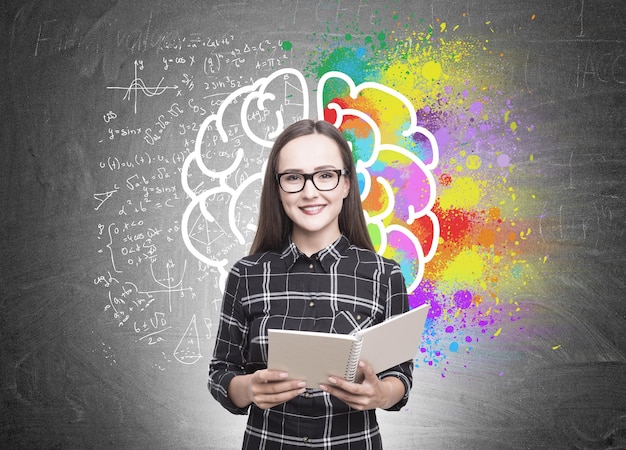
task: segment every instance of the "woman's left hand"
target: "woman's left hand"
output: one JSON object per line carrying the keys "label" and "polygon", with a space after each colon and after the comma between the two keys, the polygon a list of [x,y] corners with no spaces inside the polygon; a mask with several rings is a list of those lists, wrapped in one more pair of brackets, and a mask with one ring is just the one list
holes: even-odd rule
{"label": "woman's left hand", "polygon": [[364,375],[364,380],[360,383],[356,383],[350,382],[338,377],[329,377],[329,383],[320,386],[321,389],[341,400],[354,409],[359,410],[366,410],[378,408],[384,409],[389,408],[398,402],[404,395],[404,384],[398,379],[394,377],[387,377],[381,380],[374,372],[370,365],[361,360],[358,365]]}

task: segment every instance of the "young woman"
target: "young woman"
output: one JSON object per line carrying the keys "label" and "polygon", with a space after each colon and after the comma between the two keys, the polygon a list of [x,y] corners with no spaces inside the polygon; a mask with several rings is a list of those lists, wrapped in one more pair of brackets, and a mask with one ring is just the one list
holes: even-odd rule
{"label": "young woman", "polygon": [[343,135],[332,125],[323,121],[303,120],[288,127],[277,139],[270,154],[261,197],[259,224],[250,255],[237,262],[230,272],[225,291],[215,349],[209,372],[209,389],[213,396],[229,411],[236,414],[249,414],[243,445],[245,449],[286,449],[300,447],[335,449],[379,449],[382,445],[375,413],[376,408],[398,410],[406,404],[412,383],[412,360],[376,375],[364,361],[359,363],[366,376],[362,383],[351,383],[333,375],[318,389],[306,389],[302,380],[290,380],[287,373],[267,369],[267,330],[274,328],[329,332],[347,334],[383,321],[392,316],[408,311],[406,288],[398,264],[374,253],[363,214],[351,150]]}

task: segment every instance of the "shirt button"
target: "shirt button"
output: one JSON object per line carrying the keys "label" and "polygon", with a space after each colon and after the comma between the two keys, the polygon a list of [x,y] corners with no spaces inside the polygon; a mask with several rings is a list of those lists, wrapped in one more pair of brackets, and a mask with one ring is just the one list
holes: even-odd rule
{"label": "shirt button", "polygon": [[309,441],[309,438],[305,436],[305,437],[302,438],[303,442],[305,442],[305,443]]}
{"label": "shirt button", "polygon": [[315,266],[311,263],[309,266],[309,269],[313,269],[314,267]]}
{"label": "shirt button", "polygon": [[359,313],[356,317],[357,320],[361,320],[361,316]]}
{"label": "shirt button", "polygon": [[308,399],[309,397],[310,399],[311,395],[309,392],[305,392],[304,395],[304,397]]}
{"label": "shirt button", "polygon": [[314,301],[310,301],[309,305],[310,307],[314,307],[315,306],[315,302]]}

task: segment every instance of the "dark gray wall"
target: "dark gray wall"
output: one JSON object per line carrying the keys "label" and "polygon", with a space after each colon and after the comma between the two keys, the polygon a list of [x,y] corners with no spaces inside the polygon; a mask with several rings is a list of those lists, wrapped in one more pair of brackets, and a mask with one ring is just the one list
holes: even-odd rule
{"label": "dark gray wall", "polygon": [[[226,413],[206,392],[206,371],[219,308],[218,270],[197,262],[180,239],[181,218],[187,202],[180,183],[180,170],[204,115],[237,86],[270,74],[277,63],[304,71],[307,53],[346,24],[357,24],[361,31],[395,27],[392,10],[404,17],[414,13],[416,29],[436,20],[463,23],[462,33],[516,58],[503,60],[518,110],[532,118],[535,129],[521,144],[537,163],[517,169],[516,184],[546,193],[533,228],[547,256],[545,274],[516,296],[524,321],[504,326],[502,339],[483,340],[468,353],[449,356],[445,380],[439,370],[417,369],[410,405],[401,413],[380,415],[388,448],[626,448],[626,286],[625,204],[626,80],[626,4],[621,1],[441,1],[355,2],[328,0],[218,2],[85,1],[8,1],[2,8],[0,207],[2,211],[0,274],[1,440],[4,448],[239,448],[245,422]],[[224,255],[242,250],[223,241],[224,229],[204,222],[192,234],[201,248]],[[242,200],[239,221],[255,214],[256,195],[252,189]],[[215,166],[233,159],[235,143]],[[283,41],[293,42],[294,52],[280,46]],[[225,201],[217,196],[208,200],[213,206]],[[244,171],[233,175],[242,181],[249,175]],[[257,164],[268,154],[259,149]]]}

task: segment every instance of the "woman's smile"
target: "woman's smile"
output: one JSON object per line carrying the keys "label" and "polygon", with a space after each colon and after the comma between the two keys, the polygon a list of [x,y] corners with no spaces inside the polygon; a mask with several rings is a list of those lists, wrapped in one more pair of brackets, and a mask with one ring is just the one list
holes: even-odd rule
{"label": "woman's smile", "polygon": [[324,207],[324,205],[311,205],[307,206],[303,206],[299,208],[306,214],[309,215],[315,215],[322,211]]}

